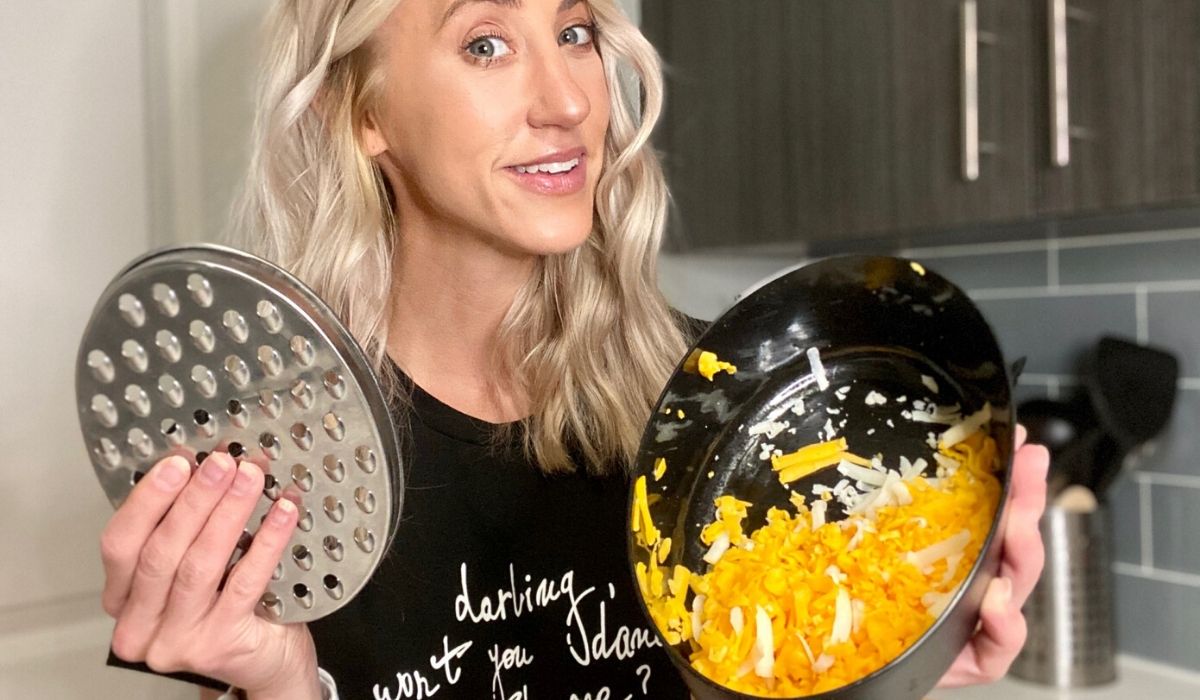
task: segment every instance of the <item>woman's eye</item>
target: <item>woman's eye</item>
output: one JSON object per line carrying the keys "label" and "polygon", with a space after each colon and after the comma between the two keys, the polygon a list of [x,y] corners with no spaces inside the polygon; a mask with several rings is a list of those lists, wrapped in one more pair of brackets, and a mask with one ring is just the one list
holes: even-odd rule
{"label": "woman's eye", "polygon": [[594,29],[592,25],[580,24],[565,29],[560,35],[560,44],[566,44],[585,45],[589,44],[593,41]]}
{"label": "woman's eye", "polygon": [[491,60],[511,53],[511,50],[505,40],[497,36],[485,36],[477,39],[468,44],[466,48],[467,52],[474,58],[484,60]]}

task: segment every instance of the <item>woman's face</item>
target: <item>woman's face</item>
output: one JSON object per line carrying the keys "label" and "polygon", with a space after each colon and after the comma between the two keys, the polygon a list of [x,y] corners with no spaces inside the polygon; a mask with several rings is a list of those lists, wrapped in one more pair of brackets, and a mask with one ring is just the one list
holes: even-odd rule
{"label": "woman's face", "polygon": [[385,76],[375,108],[369,111],[362,139],[369,154],[375,156],[392,184],[402,227],[420,226],[439,235],[470,235],[512,255],[546,255],[570,250],[582,244],[591,230],[595,189],[600,173],[609,118],[609,96],[587,4],[579,0],[403,0],[373,37]]}

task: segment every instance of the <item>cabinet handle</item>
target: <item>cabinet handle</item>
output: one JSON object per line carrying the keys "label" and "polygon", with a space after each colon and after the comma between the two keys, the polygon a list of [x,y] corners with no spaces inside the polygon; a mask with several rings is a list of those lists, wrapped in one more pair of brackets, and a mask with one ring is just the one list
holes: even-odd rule
{"label": "cabinet handle", "polygon": [[1067,18],[1067,0],[1048,0],[1049,22],[1049,60],[1051,163],[1056,167],[1066,167],[1070,161],[1070,139],[1068,73]]}
{"label": "cabinet handle", "polygon": [[994,152],[995,144],[983,143],[980,136],[979,96],[979,72],[978,49],[981,44],[988,45],[995,43],[995,37],[992,33],[978,31],[978,0],[963,0],[960,17],[961,21],[961,88],[962,174],[965,181],[972,182],[979,180],[981,154]]}
{"label": "cabinet handle", "polygon": [[1070,163],[1071,139],[1092,140],[1096,135],[1085,127],[1075,127],[1070,124],[1070,111],[1068,81],[1068,22],[1092,23],[1097,20],[1093,13],[1067,5],[1067,0],[1048,0],[1049,22],[1049,74],[1050,96],[1051,163],[1057,167],[1065,167]]}

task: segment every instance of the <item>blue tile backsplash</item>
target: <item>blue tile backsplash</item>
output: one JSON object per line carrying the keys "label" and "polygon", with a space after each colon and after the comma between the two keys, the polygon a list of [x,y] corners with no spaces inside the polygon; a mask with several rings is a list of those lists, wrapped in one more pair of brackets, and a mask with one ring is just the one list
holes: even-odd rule
{"label": "blue tile backsplash", "polygon": [[[1172,350],[1180,359],[1182,376],[1173,420],[1151,452],[1120,478],[1108,496],[1114,523],[1114,575],[1116,582],[1119,645],[1123,652],[1200,671],[1200,461],[1200,208],[1004,227],[1002,240],[988,230],[938,234],[913,241],[900,238],[848,244],[845,252],[873,252],[910,256],[948,277],[970,293],[992,323],[1008,356],[1029,358],[1016,393],[1018,400],[1065,397],[1077,389],[1079,355],[1106,333]],[[712,319],[748,287],[771,272],[802,263],[807,255],[777,246],[771,251],[738,250],[735,255],[712,252],[666,256],[663,267],[663,289],[674,305],[695,316]],[[817,247],[821,255],[843,252],[825,242]]]}

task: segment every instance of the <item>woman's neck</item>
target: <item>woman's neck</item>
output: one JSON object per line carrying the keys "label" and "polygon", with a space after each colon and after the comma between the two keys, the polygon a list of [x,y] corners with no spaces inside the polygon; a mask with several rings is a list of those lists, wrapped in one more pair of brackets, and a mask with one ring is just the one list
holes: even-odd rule
{"label": "woman's neck", "polygon": [[513,378],[498,375],[496,346],[498,330],[515,297],[536,269],[536,258],[503,252],[475,236],[423,227],[403,229],[398,234],[393,263],[392,303],[388,347],[389,355],[417,385],[447,405],[466,414],[494,423],[515,421],[528,415],[528,399],[515,390]]}

